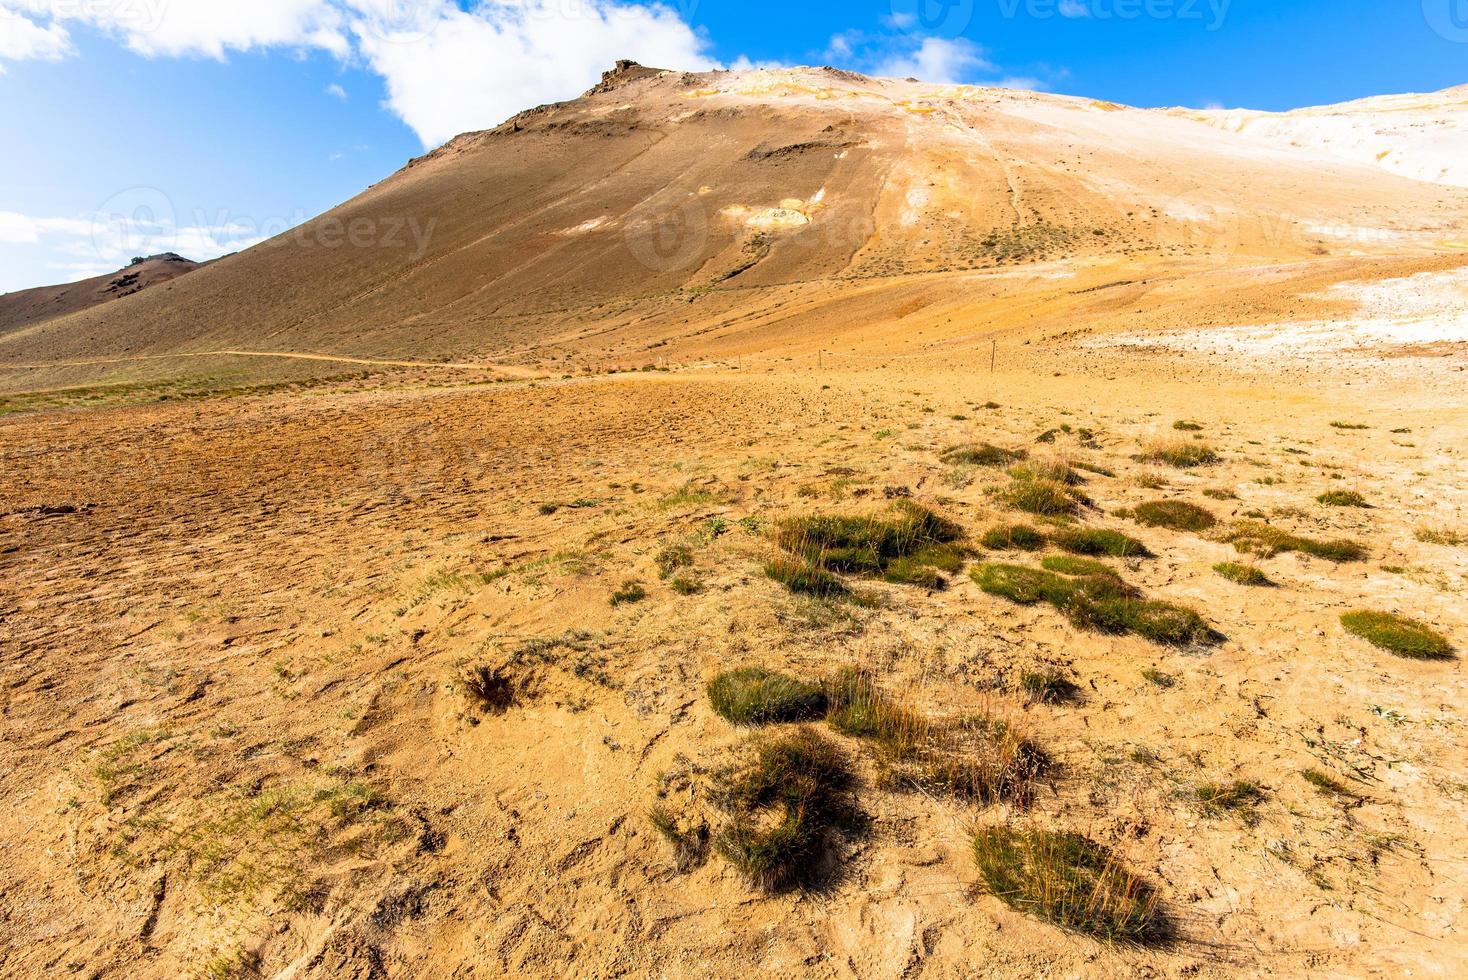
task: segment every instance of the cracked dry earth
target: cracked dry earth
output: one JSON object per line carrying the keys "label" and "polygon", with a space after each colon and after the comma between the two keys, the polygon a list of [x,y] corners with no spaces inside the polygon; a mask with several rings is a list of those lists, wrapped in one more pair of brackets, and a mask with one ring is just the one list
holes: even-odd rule
{"label": "cracked dry earth", "polygon": [[[1433,623],[1461,649],[1468,640],[1468,551],[1417,540],[1419,527],[1463,527],[1465,411],[1446,397],[1457,359],[1414,360],[1426,396],[1382,375],[1380,384],[1273,386],[1235,375],[1176,383],[1174,354],[1126,352],[1095,374],[948,372],[905,366],[856,371],[689,372],[449,389],[323,390],[0,419],[2,742],[0,746],[0,971],[9,976],[747,976],[1462,975],[1464,722],[1468,701],[1459,661],[1400,660],[1343,632],[1339,613],[1362,606],[1396,609]],[[746,663],[816,678],[853,663],[872,667],[940,715],[989,709],[1028,731],[1059,763],[1025,812],[879,788],[859,747],[833,734],[860,762],[869,832],[837,847],[838,874],[824,891],[768,896],[751,890],[718,855],[682,874],[647,818],[653,804],[700,808],[700,779],[748,737],[713,713],[703,690],[713,673]],[[1019,607],[983,593],[963,574],[941,592],[873,583],[868,605],[797,599],[763,576],[769,521],[789,514],[872,511],[907,493],[978,535],[1006,514],[990,491],[1009,482],[1003,471],[941,464],[942,449],[975,440],[1087,463],[1088,522],[1140,536],[1157,556],[1116,565],[1150,595],[1196,607],[1227,638],[1215,647],[1180,649],[1076,631],[1049,607]],[[1158,887],[1180,938],[1159,950],[1104,946],[1019,914],[977,889],[968,833],[1005,815],[1102,840]],[[1277,587],[1246,590],[1210,570],[1236,553],[1216,536],[1139,527],[1113,513],[1146,500],[1174,498],[1208,506],[1225,525],[1252,512],[1305,535],[1361,539],[1371,558],[1352,565],[1287,553],[1260,562]],[[1177,419],[1196,419],[1221,461],[1187,472],[1132,459]],[[1195,786],[1235,778],[1258,782],[1265,797],[1248,815],[1204,813]],[[478,663],[504,666],[509,706],[492,712],[465,695],[464,672]],[[658,577],[655,554],[675,542],[691,547],[699,592],[679,595]],[[1018,679],[1035,670],[1059,671],[1081,690],[1072,703],[1034,703]],[[1343,485],[1365,494],[1372,510],[1323,508],[1315,495]],[[1351,792],[1327,797],[1302,779],[1307,767],[1333,773]],[[648,598],[614,607],[610,594],[634,579]]]}

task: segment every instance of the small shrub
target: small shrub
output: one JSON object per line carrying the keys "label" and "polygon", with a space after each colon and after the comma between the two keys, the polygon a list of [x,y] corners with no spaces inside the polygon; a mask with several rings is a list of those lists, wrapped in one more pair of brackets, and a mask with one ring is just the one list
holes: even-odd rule
{"label": "small shrub", "polygon": [[1042,601],[1050,603],[1079,629],[1114,634],[1132,633],[1161,644],[1184,645],[1213,641],[1215,633],[1196,612],[1175,604],[1143,600],[1138,591],[1110,572],[1071,577],[1049,570],[997,563],[982,563],[970,575],[982,591],[1022,605],[1033,605]]}
{"label": "small shrub", "polygon": [[694,564],[694,557],[692,549],[686,545],[672,545],[664,548],[655,556],[655,561],[662,579],[666,580],[682,569],[690,567]]}
{"label": "small shrub", "polygon": [[1054,573],[1027,567],[1000,563],[983,563],[970,573],[975,582],[985,593],[1006,599],[1019,605],[1034,605],[1044,600],[1058,606],[1063,605],[1075,591],[1075,586],[1067,579]]}
{"label": "small shrub", "polygon": [[1353,795],[1346,785],[1334,777],[1315,768],[1303,770],[1301,776],[1319,792],[1326,795],[1341,796],[1348,796]]}
{"label": "small shrub", "polygon": [[1355,611],[1341,616],[1341,622],[1348,631],[1387,651],[1406,657],[1417,659],[1445,659],[1453,656],[1452,648],[1447,639],[1425,624],[1411,619],[1381,612]]}
{"label": "small shrub", "polygon": [[1176,678],[1155,668],[1146,668],[1141,671],[1141,676],[1155,686],[1164,689],[1169,689],[1175,687],[1177,683]]}
{"label": "small shrub", "polygon": [[1071,555],[1060,555],[1043,558],[1041,565],[1044,570],[1064,575],[1077,577],[1114,574],[1111,568],[1101,562],[1088,558]]}
{"label": "small shrub", "polygon": [[984,443],[983,444],[959,446],[948,449],[940,457],[943,462],[950,465],[970,465],[994,467],[1008,466],[1026,458],[1027,454],[1024,450],[1010,450]]}
{"label": "small shrub", "polygon": [[1109,941],[1147,943],[1165,939],[1169,930],[1155,889],[1127,869],[1109,850],[1082,836],[1071,833],[991,827],[976,831],[972,847],[978,871],[988,892],[1016,911],[1037,916],[1062,928]]}
{"label": "small shrub", "polygon": [[635,581],[629,581],[624,583],[622,587],[615,591],[610,598],[611,605],[615,607],[628,604],[633,604],[643,601],[647,595],[645,588],[639,583]]}
{"label": "small shrub", "polygon": [[1063,703],[1076,700],[1080,692],[1080,687],[1056,671],[1026,671],[1021,673],[1019,681],[1021,689],[1036,703]]}
{"label": "small shrub", "polygon": [[998,525],[986,531],[980,540],[981,545],[987,549],[998,551],[1020,550],[1025,551],[1037,551],[1045,546],[1046,540],[1043,534],[1032,527],[1025,525]]}
{"label": "small shrub", "polygon": [[1355,491],[1335,490],[1318,495],[1316,499],[1319,503],[1327,506],[1342,507],[1367,508],[1370,506],[1361,494]]}
{"label": "small shrub", "polygon": [[1194,611],[1181,605],[1155,601],[1143,602],[1133,600],[1123,602],[1122,613],[1123,621],[1130,632],[1156,643],[1179,646],[1205,642],[1213,637],[1213,631],[1202,617]]}
{"label": "small shrub", "polygon": [[1134,520],[1145,526],[1165,528],[1176,531],[1199,532],[1209,530],[1217,524],[1217,520],[1211,512],[1194,504],[1177,500],[1165,500],[1143,503],[1132,509],[1131,515]]}
{"label": "small shrub", "polygon": [[1213,571],[1225,578],[1237,584],[1249,586],[1267,586],[1272,584],[1264,572],[1255,566],[1231,562],[1226,562],[1213,565]]}
{"label": "small shrub", "polygon": [[1169,480],[1166,475],[1154,470],[1146,470],[1135,475],[1132,480],[1134,484],[1144,489],[1155,490],[1165,489],[1169,484]]}
{"label": "small shrub", "polygon": [[1178,431],[1191,432],[1198,432],[1203,431],[1204,426],[1196,422],[1185,420],[1180,420],[1173,423],[1173,429]]}
{"label": "small shrub", "polygon": [[1455,530],[1428,528],[1417,529],[1415,536],[1419,542],[1450,547],[1457,547],[1468,543],[1468,538]]}
{"label": "small shrub", "polygon": [[1236,493],[1231,490],[1222,488],[1209,488],[1202,491],[1203,495],[1212,499],[1221,501],[1234,500],[1239,499]]}
{"label": "small shrub", "polygon": [[782,674],[751,666],[722,673],[709,682],[707,693],[714,710],[727,720],[740,725],[759,725],[790,722],[821,717],[826,713],[827,699],[822,686],[803,682]]}
{"label": "small shrub", "polygon": [[783,585],[792,593],[820,598],[829,598],[848,595],[850,590],[838,577],[822,569],[814,567],[804,562],[787,558],[777,558],[767,563],[764,568],[766,576]]}
{"label": "small shrub", "polygon": [[1194,794],[1200,809],[1205,815],[1216,816],[1226,811],[1244,816],[1247,822],[1252,822],[1254,809],[1266,796],[1259,784],[1240,780],[1229,783],[1204,783],[1195,788]]}
{"label": "small shrub", "polygon": [[725,774],[726,784],[716,796],[731,818],[715,837],[716,847],[754,887],[769,891],[812,886],[821,880],[827,842],[832,835],[852,833],[862,823],[851,791],[856,779],[842,751],[812,728],[802,728],[791,734],[757,744],[755,757],[743,770]]}
{"label": "small shrub", "polygon": [[703,591],[703,585],[700,580],[686,573],[678,573],[669,582],[670,588],[680,596],[690,596],[695,595]]}
{"label": "small shrub", "polygon": [[1114,530],[1091,528],[1072,528],[1059,531],[1053,537],[1054,543],[1063,550],[1073,554],[1088,555],[1105,555],[1118,558],[1133,557],[1150,557],[1150,553],[1142,542]]}
{"label": "small shrub", "polygon": [[1146,446],[1138,458],[1142,461],[1166,464],[1178,468],[1192,468],[1217,463],[1220,458],[1214,449],[1205,443],[1183,440],[1165,440],[1152,443]]}

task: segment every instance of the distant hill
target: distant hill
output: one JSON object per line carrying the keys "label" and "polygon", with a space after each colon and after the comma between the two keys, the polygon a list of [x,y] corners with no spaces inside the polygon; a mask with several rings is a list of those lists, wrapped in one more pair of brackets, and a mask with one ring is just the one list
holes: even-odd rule
{"label": "distant hill", "polygon": [[171,252],[134,260],[129,266],[114,273],[67,284],[39,287],[0,295],[0,336],[35,324],[81,311],[125,297],[162,283],[168,282],[199,268],[200,264]]}
{"label": "distant hill", "polygon": [[[623,364],[830,345],[855,323],[922,329],[913,312],[971,301],[978,281],[1058,282],[1080,270],[1110,268],[1112,280],[1141,280],[1183,269],[1317,261],[1333,257],[1459,254],[1468,220],[1468,189],[1388,172],[1371,152],[1360,160],[1304,139],[1266,138],[1262,122],[1241,133],[1210,116],[1026,91],[875,78],[823,67],[684,74],[622,63],[581,99],[527,110],[492,130],[461,135],[321,216],[259,245],[215,261],[178,283],[0,336],[0,365],[245,350],[361,357],[492,361],[522,365]],[[1455,124],[1460,97],[1453,92],[1341,108],[1352,123],[1362,114],[1405,127],[1390,143],[1411,160]],[[112,291],[115,279],[72,287],[80,310],[87,290]],[[1407,169],[1436,178],[1443,165],[1429,161]],[[68,302],[52,300],[34,315],[55,315]],[[1334,118],[1327,109],[1299,119]]]}

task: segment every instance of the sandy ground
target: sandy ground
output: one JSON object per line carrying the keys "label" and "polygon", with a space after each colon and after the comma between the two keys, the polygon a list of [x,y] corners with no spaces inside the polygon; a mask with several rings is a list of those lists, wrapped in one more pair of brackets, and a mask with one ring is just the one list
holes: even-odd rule
{"label": "sandy ground", "polygon": [[[1464,527],[1466,405],[1435,390],[1265,387],[1245,374],[1174,383],[1135,354],[1125,377],[949,372],[924,367],[684,373],[452,390],[320,392],[5,419],[4,713],[3,964],[8,975],[175,975],[248,969],[272,976],[553,974],[899,976],[1027,975],[1455,975],[1463,971],[1462,724],[1468,698],[1459,664],[1401,661],[1344,634],[1335,617],[1362,604],[1409,613],[1468,643],[1468,554],[1414,540],[1418,526]],[[846,877],[825,894],[768,898],[751,892],[719,859],[681,877],[645,812],[743,737],[709,710],[702,685],[729,663],[759,663],[813,676],[849,663],[877,666],[945,712],[996,704],[1029,728],[1064,765],[1024,820],[1083,830],[1119,848],[1160,886],[1183,937],[1171,950],[1125,951],[1070,937],[977,894],[964,830],[1000,815],[918,795],[863,789],[872,833],[840,854]],[[1001,516],[984,490],[1002,475],[949,472],[936,452],[970,438],[1023,447],[1059,423],[1095,430],[1099,448],[1059,447],[1116,473],[1091,478],[1097,523],[1138,532],[1160,556],[1126,572],[1150,593],[1196,606],[1229,638],[1218,648],[1185,651],[1077,633],[1051,611],[1008,606],[962,579],[937,594],[890,586],[878,610],[797,602],[759,574],[768,545],[739,520],[864,506],[900,486],[977,532]],[[1243,590],[1208,570],[1233,549],[1201,536],[1129,527],[1106,513],[1157,496],[1204,502],[1224,518],[1260,510],[1305,533],[1355,535],[1371,547],[1369,563],[1340,566],[1287,554],[1264,563],[1279,588]],[[530,670],[523,699],[503,715],[479,716],[456,685],[463,664],[498,657],[533,640],[552,652]],[[1225,462],[1142,489],[1131,453],[1177,418],[1197,419]],[[1256,823],[1203,816],[1186,797],[1196,782],[1237,777],[1267,787]],[[676,540],[694,544],[703,593],[679,597],[658,582],[652,554]],[[1026,705],[1015,678],[1041,665],[1060,669],[1084,691],[1075,705]],[[1313,765],[1350,781],[1348,801],[1322,798],[1299,775]],[[1361,489],[1373,510],[1329,511],[1312,497],[1336,485]],[[607,596],[632,577],[649,586],[648,601],[614,609]],[[1163,691],[1139,676],[1149,666],[1179,680]],[[1421,378],[1452,369],[1444,358],[1417,359]],[[1201,488],[1230,489],[1238,500],[1208,501]],[[1403,359],[1372,358],[1372,371],[1391,372]]]}

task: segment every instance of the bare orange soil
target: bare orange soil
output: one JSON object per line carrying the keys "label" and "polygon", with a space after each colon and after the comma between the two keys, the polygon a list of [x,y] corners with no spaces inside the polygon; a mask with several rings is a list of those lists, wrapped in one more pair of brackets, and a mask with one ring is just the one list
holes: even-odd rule
{"label": "bare orange soil", "polygon": [[[245,252],[174,282],[168,301],[144,294],[0,338],[0,972],[8,976],[1462,976],[1468,643],[1468,260],[1448,242],[1464,192],[1344,165],[1296,208],[1353,209],[1405,236],[1348,246],[1243,232],[1251,222],[1175,247],[1098,249],[1107,234],[1061,235],[1047,250],[954,264],[937,219],[902,232],[911,156],[883,156],[856,251],[793,251],[789,213],[729,235],[734,251],[770,245],[750,271],[709,286],[707,269],[631,276],[641,239],[618,231],[542,291],[526,278],[543,251],[522,253],[507,290],[419,268],[389,290],[342,284],[361,304],[258,295],[259,329],[231,307],[251,280],[286,275],[285,244]],[[732,667],[760,666],[820,680],[845,667],[942,719],[981,713],[1026,733],[1052,760],[1034,795],[984,804],[886,781],[870,744],[813,722],[853,762],[864,831],[830,841],[821,886],[770,894],[751,886],[717,850],[683,866],[648,818],[661,805],[687,824],[723,821],[715,792],[721,770],[772,733],[733,726],[710,707],[707,684]],[[943,452],[969,442],[1076,466],[1088,502],[1070,522],[1139,537],[1153,556],[1098,559],[1149,597],[1188,606],[1221,635],[1182,647],[1079,629],[1046,603],[1022,606],[983,591],[969,573],[994,560],[1038,568],[1054,552],[1003,553],[981,542],[991,525],[1021,521],[1055,534],[1066,524],[1014,511],[1004,468],[949,464]],[[982,886],[971,836],[981,826],[1078,831],[1110,850],[1158,893],[1172,937],[1154,945],[1108,944],[1010,907]],[[908,498],[964,531],[962,566],[942,589],[847,577],[862,601],[800,598],[765,575],[783,518],[875,513]],[[781,106],[766,74],[640,77],[562,109],[460,141],[368,194],[427,184],[452,160],[534,131],[547,115],[702,99],[731,132],[758,135],[744,101]],[[1340,615],[1382,610],[1430,624],[1457,653],[1434,661],[1395,656],[1346,631]],[[1244,521],[1365,547],[1365,560],[1243,555],[1227,539]],[[1166,530],[1127,516],[1140,503],[1185,500],[1211,512],[1214,527]],[[1019,163],[999,192],[981,198],[996,213],[1054,189],[1053,169]],[[1139,459],[1160,439],[1215,451],[1195,469]],[[875,119],[890,128],[929,124],[902,85]],[[1258,795],[1237,808],[1209,807],[1209,784],[1254,783]],[[1255,564],[1273,584],[1247,587],[1213,571],[1227,561]],[[680,591],[661,575],[658,557],[687,546]],[[474,668],[498,670],[505,696],[474,697]],[[864,102],[816,88],[802,114]],[[1036,698],[1025,678],[1051,674],[1073,695]],[[1316,499],[1355,490],[1370,507],[1328,507]],[[734,202],[774,208],[816,186]]]}

